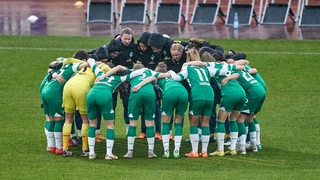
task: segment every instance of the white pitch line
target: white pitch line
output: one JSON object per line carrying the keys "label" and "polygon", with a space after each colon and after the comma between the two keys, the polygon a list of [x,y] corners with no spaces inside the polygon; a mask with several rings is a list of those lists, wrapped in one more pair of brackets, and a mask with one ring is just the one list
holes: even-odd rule
{"label": "white pitch line", "polygon": [[[16,49],[21,50],[31,50],[46,51],[50,50],[59,51],[74,51],[78,49],[72,48],[41,48],[23,47],[1,47],[0,45],[0,50],[12,50]],[[295,55],[295,54],[300,55],[320,55],[320,52],[280,52],[262,51],[256,51],[250,52],[252,51],[247,51],[246,54],[284,54],[284,55],[288,54]],[[85,48],[79,48],[82,49],[87,49]]]}
{"label": "white pitch line", "polygon": [[269,51],[261,52],[252,52],[248,51],[250,52],[246,52],[246,54],[291,54],[295,55],[293,54],[306,55],[320,55],[320,51],[319,53],[317,52],[280,52],[282,51],[278,52],[273,52]]}
{"label": "white pitch line", "polygon": [[65,48],[39,48],[23,47],[1,47],[0,45],[0,50],[16,50],[14,49],[21,50],[31,50],[46,51],[50,50],[59,51],[73,51],[77,49]]}

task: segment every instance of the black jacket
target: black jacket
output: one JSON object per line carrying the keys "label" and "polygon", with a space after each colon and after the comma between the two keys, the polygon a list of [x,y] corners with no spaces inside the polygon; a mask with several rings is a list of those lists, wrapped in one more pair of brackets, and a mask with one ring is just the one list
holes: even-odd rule
{"label": "black jacket", "polygon": [[118,56],[112,61],[114,65],[121,65],[126,67],[130,69],[134,68],[133,67],[133,63],[136,63],[139,58],[139,53],[137,44],[134,43],[134,39],[132,37],[132,40],[129,46],[125,46],[121,43],[120,49],[119,52],[120,52]]}

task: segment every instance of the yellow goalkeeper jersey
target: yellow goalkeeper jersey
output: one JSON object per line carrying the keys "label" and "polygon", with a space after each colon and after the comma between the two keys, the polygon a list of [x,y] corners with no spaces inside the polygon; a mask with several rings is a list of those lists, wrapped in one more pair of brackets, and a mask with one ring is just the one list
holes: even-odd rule
{"label": "yellow goalkeeper jersey", "polygon": [[[93,73],[91,68],[89,67],[81,69],[74,77],[72,77],[68,82],[67,81],[68,85],[75,86],[84,90],[89,90],[93,85],[96,77],[94,73]],[[110,70],[111,68],[107,65],[102,63],[98,65],[100,68],[104,73]]]}

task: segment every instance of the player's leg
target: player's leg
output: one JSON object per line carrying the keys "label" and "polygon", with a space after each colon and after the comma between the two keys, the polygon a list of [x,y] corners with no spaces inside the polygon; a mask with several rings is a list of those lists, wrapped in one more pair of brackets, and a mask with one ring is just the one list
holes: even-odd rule
{"label": "player's leg", "polygon": [[54,128],[55,122],[53,117],[55,108],[54,110],[52,107],[53,107],[51,100],[52,102],[52,97],[51,95],[47,93],[43,93],[42,95],[41,93],[42,102],[44,113],[46,116],[46,128],[47,146],[49,147],[49,151],[52,153],[55,153],[56,145],[55,147],[54,132]]}
{"label": "player's leg", "polygon": [[[261,129],[257,118],[256,119],[256,115],[253,119],[254,125],[255,123],[256,131],[256,136],[257,150],[261,150],[262,148],[261,144],[260,133]],[[264,95],[261,99],[260,103],[258,104],[256,109],[255,114],[259,112],[260,111],[265,100],[265,96],[266,98],[265,93]]]}
{"label": "player's leg", "polygon": [[[128,151],[127,152],[124,156],[125,158],[132,159],[133,157],[134,145],[136,134],[137,121],[138,121],[137,119],[133,119],[131,120],[130,120],[127,136],[127,147]],[[129,111],[130,113],[130,110]]]}
{"label": "player's leg", "polygon": [[127,136],[127,148],[128,150],[124,157],[129,159],[133,158],[134,145],[136,134],[136,129],[138,122],[139,115],[141,111],[141,102],[139,97],[138,97],[136,93],[135,95],[130,95],[128,109],[128,113],[130,114],[129,118],[130,118],[128,131]]}
{"label": "player's leg", "polygon": [[89,159],[95,159],[96,157],[95,149],[96,137],[96,130],[98,122],[97,118],[101,115],[98,104],[96,103],[98,99],[100,99],[99,94],[95,93],[95,89],[93,87],[89,92],[86,97],[86,101],[87,117],[89,122],[88,133],[88,139],[89,155]]}
{"label": "player's leg", "polygon": [[78,110],[76,110],[74,114],[74,124],[76,125],[77,135],[74,139],[75,141],[76,139],[77,144],[82,144],[81,134],[82,122],[81,116]]}
{"label": "player's leg", "polygon": [[[178,103],[175,108],[174,128],[174,137],[175,135],[174,144],[175,144],[174,149],[173,157],[175,158],[179,158],[180,156],[180,150],[182,138],[183,120],[184,115],[186,111],[188,104],[188,94],[186,90],[180,90],[179,88],[179,92],[177,92],[173,94],[176,95],[177,93],[181,94],[178,96]],[[173,114],[173,109],[172,112]],[[171,123],[170,126],[171,128]]]}
{"label": "player's leg", "polygon": [[100,114],[97,118],[97,126],[95,134],[96,134],[96,141],[99,142],[105,141],[106,139],[101,133],[100,135],[101,123],[102,118],[101,113],[98,114]]}
{"label": "player's leg", "polygon": [[72,123],[74,119],[75,103],[74,99],[72,94],[73,90],[72,86],[65,85],[64,89],[63,90],[63,102],[62,107],[64,108],[65,116],[65,123],[64,123],[62,132],[63,138],[63,151],[62,156],[65,157],[69,156],[73,154],[70,150],[69,152],[69,142],[71,131]]}
{"label": "player's leg", "polygon": [[68,150],[69,148],[69,142],[71,131],[72,123],[74,115],[74,111],[73,109],[69,109],[65,108],[65,123],[64,123],[62,132],[63,136],[63,152],[62,156],[67,157],[65,156],[69,156],[73,154],[72,152]]}
{"label": "player's leg", "polygon": [[225,121],[228,116],[229,113],[223,109],[221,108],[220,107],[218,114],[217,127],[216,131],[217,141],[217,150],[215,152],[211,153],[210,154],[210,155],[215,156],[224,156],[224,145],[225,131],[226,133],[225,126]]}
{"label": "player's leg", "polygon": [[198,130],[198,126],[200,118],[201,113],[199,113],[203,111],[201,109],[202,105],[202,101],[191,101],[190,107],[189,108],[190,112],[194,112],[193,113],[190,120],[190,125],[189,136],[192,148],[192,150],[190,153],[186,153],[185,156],[191,158],[197,158],[199,157],[198,153],[199,137]]}
{"label": "player's leg", "polygon": [[95,147],[96,140],[95,136],[96,138],[96,133],[97,119],[94,118],[94,116],[92,112],[90,112],[89,117],[89,125],[90,125],[88,129],[88,138],[89,154],[89,159],[94,159],[96,158]]}
{"label": "player's leg", "polygon": [[189,153],[185,154],[186,157],[194,158],[198,158],[198,148],[199,140],[198,129],[197,127],[199,122],[200,116],[198,116],[192,115],[192,119],[190,121],[190,125],[189,136],[192,148],[192,151]]}
{"label": "player's leg", "polygon": [[118,159],[118,157],[113,154],[113,150],[115,137],[114,128],[114,120],[106,120],[106,152],[105,159],[107,160],[114,159]]}
{"label": "player's leg", "polygon": [[45,117],[46,121],[45,119],[45,125],[44,130],[46,138],[47,146],[46,150],[50,152],[50,147],[48,137],[48,131],[50,118],[49,115],[46,114]]}
{"label": "player's leg", "polygon": [[62,144],[63,140],[62,139],[62,132],[64,121],[64,117],[60,116],[60,117],[55,116],[54,119],[55,119],[54,134],[55,141],[56,145],[56,149],[55,153],[58,155],[61,155],[63,151]]}
{"label": "player's leg", "polygon": [[210,134],[209,123],[212,112],[213,107],[214,105],[214,101],[212,100],[208,100],[204,103],[207,105],[203,108],[201,123],[202,132],[201,137],[202,146],[201,155],[203,158],[207,158],[208,156],[208,155],[207,151],[210,138]]}
{"label": "player's leg", "polygon": [[246,134],[246,128],[244,122],[247,117],[247,115],[243,113],[240,113],[237,119],[239,134],[239,147],[238,154],[246,154],[246,151],[245,147],[247,135]]}
{"label": "player's leg", "polygon": [[231,138],[229,150],[225,153],[227,154],[230,155],[236,155],[236,145],[238,138],[239,132],[238,125],[236,121],[237,118],[240,112],[238,111],[232,111],[230,114],[230,122],[229,120],[230,128],[230,138]]}
{"label": "player's leg", "polygon": [[162,116],[162,137],[163,147],[164,151],[163,158],[169,158],[170,156],[170,152],[169,148],[170,142],[170,126],[171,116],[163,115]]}
{"label": "player's leg", "polygon": [[48,138],[49,148],[51,153],[55,153],[56,149],[56,146],[54,136],[54,130],[55,122],[52,116],[50,116],[48,123]]}
{"label": "player's leg", "polygon": [[253,121],[253,117],[256,115],[252,114],[254,115],[249,115],[246,120],[248,124],[248,128],[250,136],[251,149],[250,150],[254,151],[252,152],[257,152],[256,139],[256,127]]}
{"label": "player's leg", "polygon": [[260,136],[262,136],[260,134],[261,132],[259,131],[261,131],[259,122],[257,118],[255,117],[253,120],[254,123],[256,127],[256,141],[258,150],[261,150],[262,148]]}
{"label": "player's leg", "polygon": [[[88,132],[89,124],[88,115],[86,111],[79,110],[79,112],[81,116],[82,121],[83,121],[81,130],[82,144],[82,151],[81,156],[85,157],[89,156],[89,152],[88,139]],[[95,132],[94,133],[95,135]]]}
{"label": "player's leg", "polygon": [[145,121],[144,112],[141,113],[141,119],[140,117],[141,121],[141,125],[140,123],[141,131],[141,132],[139,136],[137,137],[140,139],[144,139],[146,136],[146,130]]}
{"label": "player's leg", "polygon": [[52,98],[50,107],[51,111],[52,117],[55,123],[54,124],[54,133],[53,131],[55,146],[56,147],[55,152],[56,154],[61,155],[63,151],[62,146],[62,132],[64,121],[64,111],[62,107],[62,98],[61,96],[57,96]]}
{"label": "player's leg", "polygon": [[177,95],[173,96],[169,93],[167,93],[162,99],[162,128],[161,133],[162,131],[162,137],[163,147],[164,151],[163,158],[169,158],[170,156],[169,143],[170,145],[170,135],[171,121],[174,110],[174,104],[175,104],[177,100],[176,96]]}
{"label": "player's leg", "polygon": [[[101,112],[105,120],[106,130],[106,152],[105,159],[107,160],[118,159],[118,157],[113,154],[113,150],[115,138],[114,126],[115,122],[115,112],[113,111],[113,107],[112,103],[109,103],[100,102]],[[111,102],[111,99],[110,99],[106,101],[109,102]]]}
{"label": "player's leg", "polygon": [[[203,158],[207,158],[208,156],[208,155],[207,151],[210,138],[210,133],[209,124],[210,118],[211,116],[207,114],[208,115],[202,116],[202,123],[201,121],[202,131],[201,140],[202,146],[201,155]],[[210,109],[212,109],[211,107]]]}
{"label": "player's leg", "polygon": [[182,140],[183,126],[183,116],[180,115],[176,113],[175,117],[174,126],[174,150],[173,157],[175,158],[179,158],[180,156],[180,149]]}
{"label": "player's leg", "polygon": [[144,102],[142,108],[144,112],[145,117],[146,133],[148,145],[148,157],[150,158],[154,158],[158,156],[154,153],[155,131],[155,127],[154,120],[156,109],[156,97],[151,95],[145,94],[143,94],[141,99]]}
{"label": "player's leg", "polygon": [[71,139],[69,141],[69,147],[73,146],[77,146],[78,143],[76,134],[75,129],[75,121],[72,122],[71,131],[71,135],[70,133]]}

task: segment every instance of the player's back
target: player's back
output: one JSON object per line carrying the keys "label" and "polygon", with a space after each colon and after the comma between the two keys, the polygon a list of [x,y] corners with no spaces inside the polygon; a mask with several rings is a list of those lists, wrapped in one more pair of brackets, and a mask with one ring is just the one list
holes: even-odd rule
{"label": "player's back", "polygon": [[92,86],[94,82],[96,76],[95,75],[92,71],[91,68],[84,68],[79,71],[79,72],[75,74],[75,76],[70,79],[66,84],[66,86],[74,86],[85,90],[85,89],[89,90]]}

